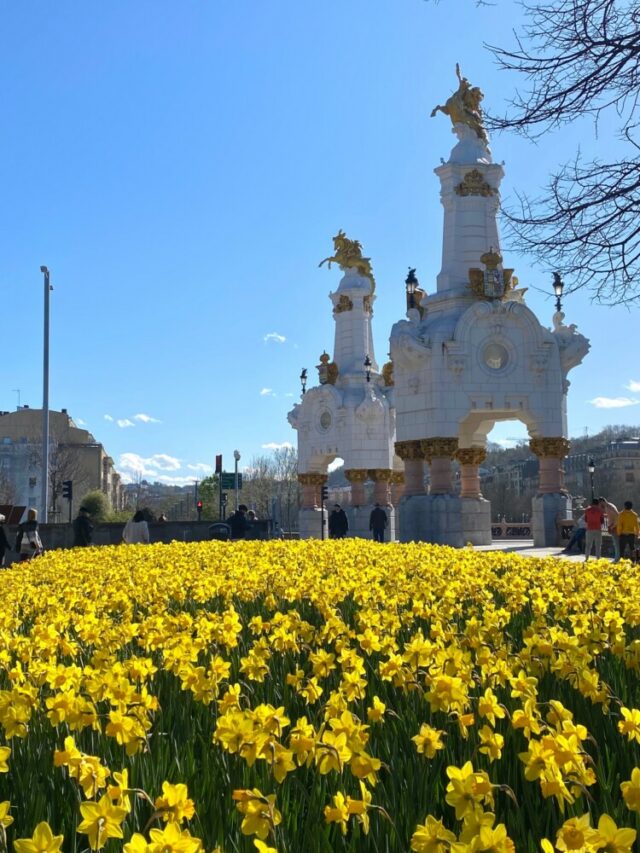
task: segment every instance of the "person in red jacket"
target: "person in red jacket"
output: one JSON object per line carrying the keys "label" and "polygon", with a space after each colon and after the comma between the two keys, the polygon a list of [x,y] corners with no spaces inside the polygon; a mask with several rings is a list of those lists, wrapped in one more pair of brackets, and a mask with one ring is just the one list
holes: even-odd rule
{"label": "person in red jacket", "polygon": [[586,530],[585,549],[585,563],[589,560],[592,547],[594,547],[595,556],[598,560],[601,556],[602,542],[602,529],[605,518],[604,514],[599,504],[599,500],[595,497],[589,506],[585,511]]}

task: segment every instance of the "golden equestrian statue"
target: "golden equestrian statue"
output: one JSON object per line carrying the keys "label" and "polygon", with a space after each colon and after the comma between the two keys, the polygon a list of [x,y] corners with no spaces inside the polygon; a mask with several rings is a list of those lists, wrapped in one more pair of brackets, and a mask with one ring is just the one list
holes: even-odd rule
{"label": "golden equestrian statue", "polygon": [[435,116],[439,111],[449,116],[453,125],[462,124],[469,126],[484,143],[488,145],[488,137],[483,122],[483,115],[480,104],[484,96],[481,90],[477,87],[472,87],[468,80],[461,75],[459,63],[456,63],[456,72],[459,82],[458,90],[449,97],[444,105],[438,105],[431,111],[431,117]]}
{"label": "golden equestrian statue", "polygon": [[319,267],[326,263],[330,269],[332,263],[337,263],[342,269],[355,268],[360,274],[369,278],[372,286],[371,293],[373,294],[375,290],[375,281],[372,270],[370,259],[362,256],[362,248],[361,243],[357,240],[350,240],[341,229],[333,238],[334,248],[334,255],[326,258],[320,262]]}

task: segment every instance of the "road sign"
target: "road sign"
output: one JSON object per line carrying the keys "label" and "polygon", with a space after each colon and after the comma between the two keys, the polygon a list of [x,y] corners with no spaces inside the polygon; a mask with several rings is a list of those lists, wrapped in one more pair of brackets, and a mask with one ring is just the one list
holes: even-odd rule
{"label": "road sign", "polygon": [[[220,483],[222,489],[235,490],[235,473],[220,473]],[[242,489],[242,474],[238,473],[238,489]]]}

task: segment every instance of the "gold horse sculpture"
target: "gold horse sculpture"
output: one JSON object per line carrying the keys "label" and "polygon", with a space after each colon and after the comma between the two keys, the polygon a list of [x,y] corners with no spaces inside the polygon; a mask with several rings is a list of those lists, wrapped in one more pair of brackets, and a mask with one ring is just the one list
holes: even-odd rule
{"label": "gold horse sculpture", "polygon": [[373,294],[375,290],[375,281],[372,270],[370,259],[362,256],[362,248],[361,243],[357,240],[350,240],[342,230],[339,230],[338,234],[333,237],[334,249],[334,255],[326,258],[320,262],[319,267],[326,263],[330,269],[332,263],[336,263],[345,269],[350,268],[356,268],[360,274],[367,277],[371,280],[372,287],[371,292]]}
{"label": "gold horse sculpture", "polygon": [[480,104],[484,96],[481,90],[477,87],[472,87],[468,80],[461,75],[459,63],[456,63],[456,73],[459,83],[458,90],[448,98],[444,105],[438,105],[431,111],[431,118],[440,112],[450,117],[452,124],[464,124],[472,128],[476,134],[484,143],[488,145],[488,137],[483,122],[483,115]]}

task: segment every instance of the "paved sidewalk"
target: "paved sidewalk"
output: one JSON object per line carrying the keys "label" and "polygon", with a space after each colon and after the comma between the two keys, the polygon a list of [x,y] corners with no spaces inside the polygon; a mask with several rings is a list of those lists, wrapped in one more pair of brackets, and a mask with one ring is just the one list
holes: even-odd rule
{"label": "paved sidewalk", "polygon": [[521,556],[543,558],[553,556],[574,562],[584,562],[584,554],[580,553],[564,554],[560,546],[540,548],[534,547],[533,540],[523,540],[511,539],[509,540],[494,540],[491,545],[481,546],[475,546],[473,550],[482,551],[504,551],[517,553]]}

